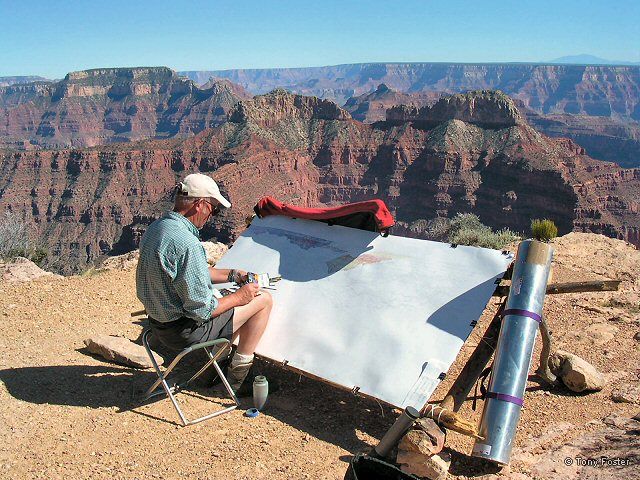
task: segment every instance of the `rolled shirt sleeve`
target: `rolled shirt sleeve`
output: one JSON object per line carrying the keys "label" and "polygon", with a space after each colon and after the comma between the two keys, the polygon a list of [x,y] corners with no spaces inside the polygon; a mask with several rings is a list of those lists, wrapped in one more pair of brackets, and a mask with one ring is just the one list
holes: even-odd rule
{"label": "rolled shirt sleeve", "polygon": [[184,316],[191,318],[200,323],[207,321],[211,318],[212,312],[217,308],[218,302],[214,295],[204,249],[199,243],[189,245],[177,259],[176,274],[172,282],[176,292],[182,301]]}

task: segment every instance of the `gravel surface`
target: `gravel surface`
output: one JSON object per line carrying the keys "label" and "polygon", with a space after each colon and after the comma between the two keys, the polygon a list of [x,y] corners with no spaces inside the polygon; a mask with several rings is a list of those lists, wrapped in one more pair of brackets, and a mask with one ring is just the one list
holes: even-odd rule
{"label": "gravel surface", "polygon": [[[25,284],[0,283],[0,433],[5,440],[0,447],[0,478],[27,479],[87,478],[102,479],[174,478],[213,479],[343,479],[350,455],[374,444],[395,419],[397,411],[259,361],[256,373],[265,373],[271,382],[280,381],[281,390],[270,395],[267,408],[258,418],[248,419],[239,410],[188,428],[179,427],[176,413],[168,400],[142,405],[137,398],[153,379],[153,373],[111,364],[87,353],[82,340],[94,334],[120,335],[136,340],[142,329],[128,315],[141,307],[135,296],[134,271],[114,270],[60,279],[45,278]],[[611,392],[621,385],[637,383],[640,372],[640,343],[633,337],[640,331],[639,282],[640,253],[622,242],[595,235],[573,234],[558,239],[553,281],[569,281],[602,278],[623,278],[621,292],[547,296],[545,311],[557,347],[579,355],[608,376],[603,391],[582,396],[563,389],[551,389],[530,380],[512,463],[503,473],[508,478],[530,478],[529,464],[520,458],[542,432],[555,432],[542,449],[561,445],[600,427],[602,418],[613,413],[631,416],[640,412],[639,405],[612,402]],[[467,457],[473,441],[451,431],[446,443],[454,455],[450,475],[455,478],[482,477],[497,470]],[[496,308],[493,300],[446,378],[431,399],[440,400],[475,346]],[[178,396],[190,416],[204,414],[224,402],[207,387]],[[592,337],[586,328],[599,322],[616,327],[614,338]],[[469,400],[460,413],[478,422],[483,402],[473,411]],[[531,371],[537,367],[538,342]]]}

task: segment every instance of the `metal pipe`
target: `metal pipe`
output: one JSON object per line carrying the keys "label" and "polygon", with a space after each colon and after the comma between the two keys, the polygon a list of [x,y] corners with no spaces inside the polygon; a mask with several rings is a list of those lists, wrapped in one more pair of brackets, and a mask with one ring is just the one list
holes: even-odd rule
{"label": "metal pipe", "polygon": [[542,317],[542,311],[553,253],[552,246],[535,240],[524,240],[519,246],[507,303],[505,308],[485,403],[480,423],[479,434],[485,440],[475,442],[471,455],[502,464],[508,464],[519,419],[536,336]]}
{"label": "metal pipe", "polygon": [[414,408],[408,405],[403,412],[385,434],[376,447],[374,447],[374,453],[381,458],[386,457],[404,434],[420,416],[419,412]]}

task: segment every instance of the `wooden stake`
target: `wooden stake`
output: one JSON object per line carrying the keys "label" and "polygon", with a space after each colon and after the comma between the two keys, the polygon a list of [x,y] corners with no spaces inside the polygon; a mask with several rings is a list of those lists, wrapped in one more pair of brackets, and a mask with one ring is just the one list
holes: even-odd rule
{"label": "wooden stake", "polygon": [[[546,292],[548,294],[558,294],[573,293],[590,292],[613,291],[617,291],[622,280],[600,280],[598,281],[591,281],[573,282],[548,284]],[[494,291],[493,296],[498,296],[500,297],[507,296],[509,292],[509,285],[499,285]]]}
{"label": "wooden stake", "polygon": [[477,430],[477,426],[462,417],[456,413],[461,407],[476,382],[492,356],[497,344],[500,328],[502,314],[506,302],[505,298],[500,305],[486,331],[467,362],[442,401],[438,406],[424,405],[420,415],[432,418],[446,428],[480,440]]}

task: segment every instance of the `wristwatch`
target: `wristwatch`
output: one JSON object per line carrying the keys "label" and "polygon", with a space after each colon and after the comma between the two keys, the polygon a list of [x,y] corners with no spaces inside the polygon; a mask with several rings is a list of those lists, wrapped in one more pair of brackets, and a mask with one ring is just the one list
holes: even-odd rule
{"label": "wristwatch", "polygon": [[228,274],[227,279],[228,282],[236,282],[237,272],[235,269],[231,269]]}

